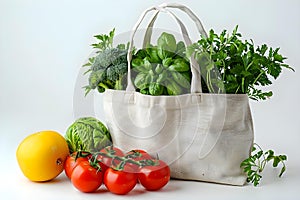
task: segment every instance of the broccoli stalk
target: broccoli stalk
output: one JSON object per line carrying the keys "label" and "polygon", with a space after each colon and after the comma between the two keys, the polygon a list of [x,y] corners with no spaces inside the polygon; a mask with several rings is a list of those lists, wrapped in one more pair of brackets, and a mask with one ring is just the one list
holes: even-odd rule
{"label": "broccoli stalk", "polygon": [[125,88],[126,83],[127,79],[127,73],[122,74],[124,75],[119,75],[119,78],[116,80],[114,89],[117,90],[124,90]]}

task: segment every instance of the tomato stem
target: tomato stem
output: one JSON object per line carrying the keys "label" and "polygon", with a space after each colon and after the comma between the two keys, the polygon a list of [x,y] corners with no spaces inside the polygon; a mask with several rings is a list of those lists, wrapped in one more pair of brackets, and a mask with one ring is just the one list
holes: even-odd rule
{"label": "tomato stem", "polygon": [[[99,152],[95,153],[93,156],[96,160],[99,155],[111,158],[112,160],[112,166],[115,166],[114,169],[119,171],[123,170],[126,163],[131,163],[136,165],[140,167],[147,166],[154,166],[159,164],[158,160],[154,159],[146,159],[138,161],[133,160],[133,158],[141,157],[142,155],[142,154],[138,152],[134,152],[133,154],[125,156],[118,156],[114,154],[116,152],[112,151],[108,151],[107,153]],[[116,160],[121,161],[117,166],[116,161]],[[100,161],[101,163],[101,160],[97,160]]]}

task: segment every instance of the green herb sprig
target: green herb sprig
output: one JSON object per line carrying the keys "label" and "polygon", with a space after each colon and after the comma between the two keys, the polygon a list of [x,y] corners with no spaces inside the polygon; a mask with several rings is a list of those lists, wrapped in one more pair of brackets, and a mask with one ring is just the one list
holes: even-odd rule
{"label": "green herb sprig", "polygon": [[113,46],[113,40],[115,33],[115,28],[112,28],[114,29],[110,31],[108,35],[107,34],[103,34],[95,35],[94,37],[99,40],[98,43],[95,43],[90,46],[92,46],[100,51],[102,51],[106,49],[112,48]]}
{"label": "green herb sprig", "polygon": [[287,160],[287,156],[285,155],[277,155],[279,156],[274,155],[274,151],[273,150],[269,150],[265,152],[262,149],[258,144],[254,144],[253,147],[252,151],[251,156],[243,161],[240,166],[247,175],[247,182],[253,183],[255,187],[256,186],[258,185],[262,177],[262,173],[266,166],[268,162],[273,162],[272,165],[274,168],[278,167],[281,162],[282,167],[278,176],[281,177],[286,170],[285,160],[286,162]]}

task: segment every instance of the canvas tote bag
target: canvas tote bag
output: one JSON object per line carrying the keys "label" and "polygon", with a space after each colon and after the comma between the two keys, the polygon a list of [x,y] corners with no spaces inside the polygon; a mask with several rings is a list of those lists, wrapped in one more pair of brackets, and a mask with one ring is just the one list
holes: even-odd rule
{"label": "canvas tote bag", "polygon": [[171,10],[175,8],[185,12],[195,23],[200,34],[207,36],[200,21],[191,10],[182,5],[170,3],[148,8],[142,15],[133,29],[128,55],[128,83],[126,91],[107,89],[103,94],[103,103],[106,122],[111,134],[114,146],[126,151],[134,149],[143,149],[165,161],[170,166],[172,178],[188,180],[194,180],[236,185],[243,185],[246,181],[246,176],[240,167],[240,163],[249,156],[254,136],[252,119],[247,94],[216,94],[202,93],[201,86],[201,77],[199,67],[192,58],[191,62],[192,81],[190,93],[176,96],[154,96],[146,95],[136,92],[131,80],[131,73],[130,64],[132,55],[133,41],[136,32],[147,13],[154,11],[155,13],[149,25],[144,39],[150,41],[153,24],[158,14],[164,12],[172,16],[179,25],[184,39],[187,45],[191,43],[184,25]]}

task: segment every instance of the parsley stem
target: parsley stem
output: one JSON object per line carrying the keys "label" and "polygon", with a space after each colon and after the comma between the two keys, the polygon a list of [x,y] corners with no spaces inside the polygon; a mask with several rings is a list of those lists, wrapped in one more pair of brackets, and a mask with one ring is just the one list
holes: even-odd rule
{"label": "parsley stem", "polygon": [[240,87],[240,85],[239,85],[236,90],[235,93],[236,94],[237,94]]}
{"label": "parsley stem", "polygon": [[242,81],[242,93],[245,93],[244,82],[245,84],[245,78],[243,76]]}

